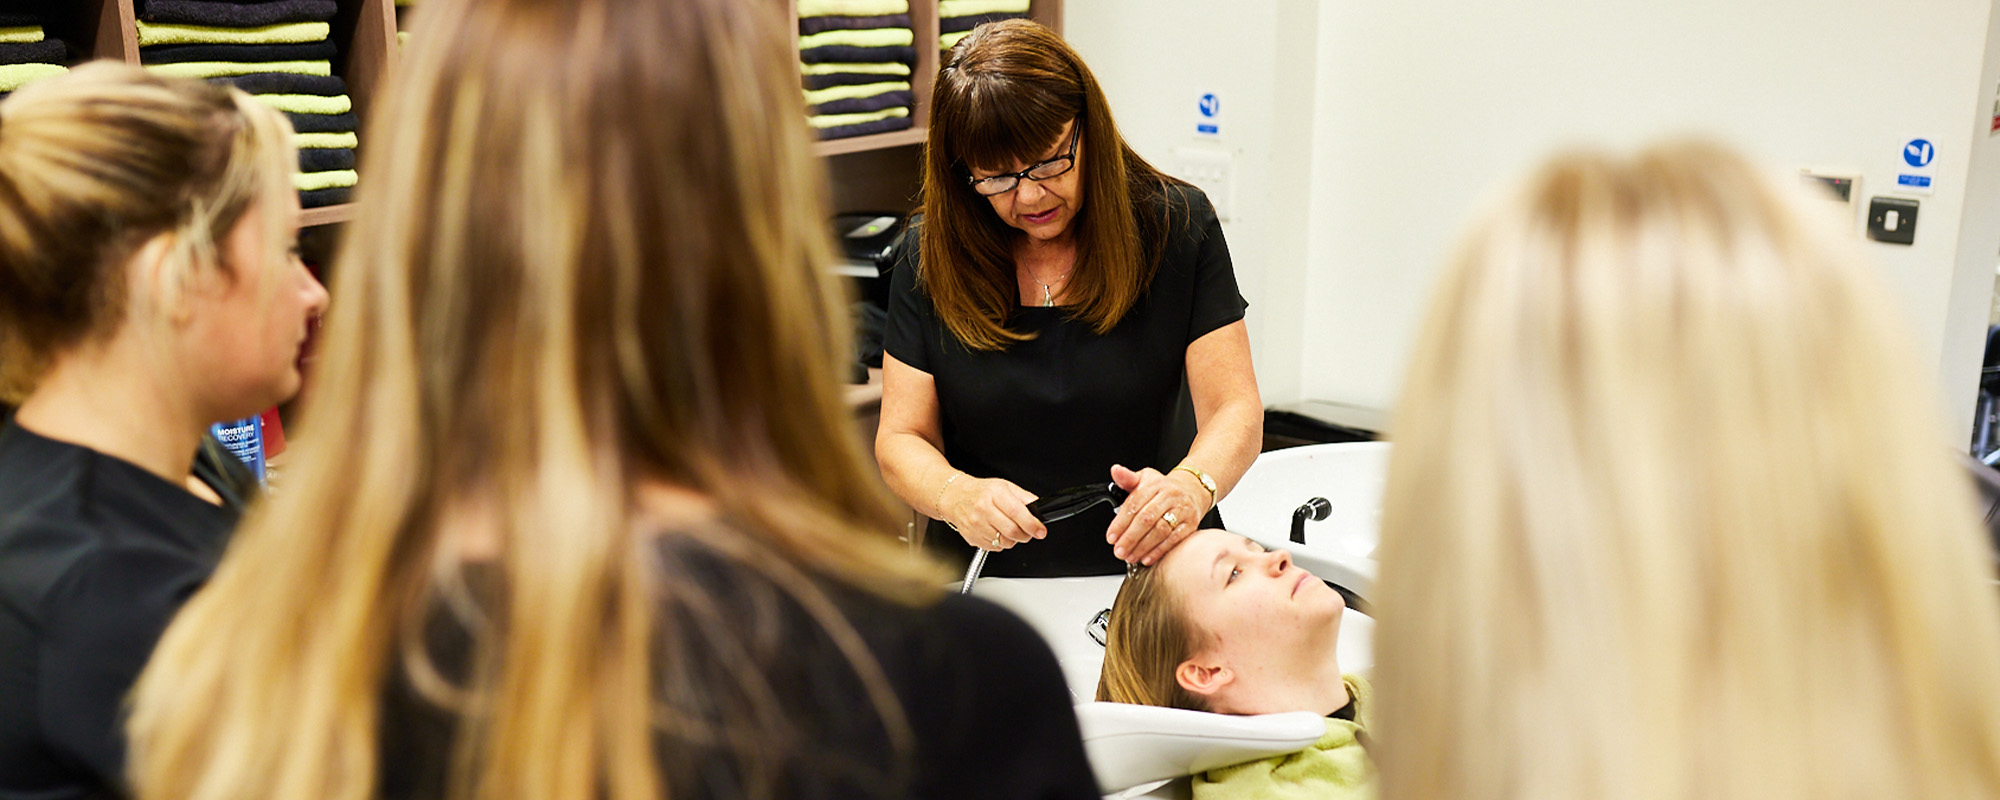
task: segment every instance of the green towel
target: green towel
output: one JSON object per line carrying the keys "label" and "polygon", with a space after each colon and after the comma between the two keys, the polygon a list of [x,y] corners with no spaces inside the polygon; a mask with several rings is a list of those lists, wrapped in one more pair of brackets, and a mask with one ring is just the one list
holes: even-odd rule
{"label": "green towel", "polygon": [[41,63],[0,65],[0,92],[12,92],[35,80],[65,73],[69,70],[61,65]]}
{"label": "green towel", "polygon": [[940,0],[938,12],[940,17],[956,17],[995,13],[1028,13],[1030,9],[1030,0]]}
{"label": "green towel", "polygon": [[840,45],[861,47],[910,46],[915,41],[910,27],[851,30],[833,30],[800,37],[798,47],[803,50],[821,46]]}
{"label": "green towel", "polygon": [[821,75],[851,73],[860,74],[874,74],[900,76],[909,76],[913,74],[910,65],[898,62],[860,62],[854,63],[829,62],[825,63],[802,64],[802,75]]}
{"label": "green towel", "polygon": [[149,23],[142,20],[137,23],[138,43],[142,46],[173,44],[256,44],[301,43],[324,41],[331,36],[330,22],[298,22],[247,28]]}
{"label": "green towel", "polygon": [[804,17],[833,16],[876,16],[909,13],[909,0],[797,0],[797,16]]}
{"label": "green towel", "polygon": [[258,94],[252,96],[266,105],[281,111],[300,114],[323,114],[330,115],[345,114],[352,110],[352,100],[346,95],[325,96],[297,94]]}
{"label": "green towel", "polygon": [[837,100],[854,98],[869,97],[891,91],[912,91],[912,85],[908,82],[885,82],[877,83],[831,87],[826,89],[805,91],[804,96],[807,106],[814,106]]}
{"label": "green towel", "polygon": [[287,62],[188,62],[146,65],[146,68],[160,74],[181,77],[208,78],[241,75],[268,72],[279,72],[308,75],[332,76],[330,61],[291,61]]}
{"label": "green towel", "polygon": [[972,31],[962,31],[960,32],[950,33],[941,35],[940,40],[940,50],[949,50]]}
{"label": "green towel", "polygon": [[358,148],[358,136],[352,132],[339,132],[337,133],[299,133],[294,135],[294,142],[297,147],[302,149],[313,148]]}
{"label": "green towel", "polygon": [[816,115],[808,118],[809,125],[817,129],[835,127],[909,116],[911,110],[905,106],[899,106],[875,112],[844,114]]}
{"label": "green towel", "polygon": [[44,41],[46,37],[44,29],[40,26],[22,26],[18,27],[0,27],[0,43],[35,43]]}
{"label": "green towel", "polygon": [[332,171],[307,173],[298,173],[294,175],[295,189],[299,191],[313,191],[332,188],[354,187],[358,182],[358,173],[352,169]]}
{"label": "green towel", "polygon": [[1342,677],[1355,706],[1355,722],[1327,717],[1327,733],[1311,747],[1298,752],[1211,770],[1193,778],[1193,800],[1373,800],[1377,795],[1375,768],[1356,736],[1372,727],[1372,690],[1364,679],[1354,676]]}

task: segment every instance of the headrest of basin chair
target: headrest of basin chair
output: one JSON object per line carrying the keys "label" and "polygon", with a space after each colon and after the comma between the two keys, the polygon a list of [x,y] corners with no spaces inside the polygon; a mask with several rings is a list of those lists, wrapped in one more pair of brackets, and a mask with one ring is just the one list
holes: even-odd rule
{"label": "headrest of basin chair", "polygon": [[1109,794],[1147,783],[1171,779],[1229,765],[1303,750],[1326,734],[1326,718],[1309,711],[1251,716],[1238,716],[1170,708],[1089,701],[1075,708],[1089,761],[1102,793]]}

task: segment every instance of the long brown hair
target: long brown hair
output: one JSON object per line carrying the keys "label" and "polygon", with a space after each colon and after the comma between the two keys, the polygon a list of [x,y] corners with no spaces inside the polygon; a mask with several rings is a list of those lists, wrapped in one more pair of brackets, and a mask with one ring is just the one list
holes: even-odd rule
{"label": "long brown hair", "polygon": [[1019,232],[997,217],[987,200],[968,185],[969,168],[998,170],[1007,165],[1038,160],[1072,119],[1079,128],[1084,206],[1072,223],[1078,243],[1076,263],[1066,288],[1074,318],[1087,321],[1099,335],[1112,330],[1149,286],[1161,252],[1168,218],[1186,210],[1165,208],[1169,179],[1133,151],[1119,134],[1103,92],[1081,57],[1051,30],[1028,20],[1006,20],[977,27],[952,48],[934,84],[929,132],[924,156],[921,282],[946,326],[966,347],[995,351],[1032,336],[1006,327],[1019,294],[1012,254]]}
{"label": "long brown hair", "polygon": [[1177,667],[1213,641],[1188,618],[1184,603],[1156,567],[1138,567],[1120,584],[1106,628],[1104,661],[1096,696],[1097,701],[1159,706],[1196,710],[1208,710],[1204,699],[1180,685],[1176,677]]}
{"label": "long brown hair", "polygon": [[[829,271],[819,168],[809,152],[791,45],[775,4],[721,0],[428,0],[401,72],[370,126],[359,213],[336,267],[327,338],[284,492],[252,514],[211,583],[172,624],[135,693],[132,777],[143,798],[370,798],[377,789],[381,699],[398,665],[461,719],[447,792],[458,799],[654,800],[681,783],[657,762],[703,727],[654,692],[701,682],[709,661],[743,651],[771,609],[729,609],[661,576],[662,538],[689,543],[786,591],[846,655],[893,742],[909,752],[909,728],[877,665],[815,578],[911,604],[933,599],[942,580],[892,537],[899,520],[867,461],[838,392],[843,304]],[[491,534],[499,589],[481,599],[490,623],[473,626],[475,663],[465,686],[439,686],[422,650],[423,619],[458,583],[467,527]],[[761,747],[785,722],[753,673],[726,671],[716,694],[766,701],[718,708],[722,730],[704,729],[744,786],[770,788],[791,751]],[[643,509],[642,494],[660,484],[699,495],[715,513],[684,525]],[[692,620],[711,648],[659,633],[672,620]]]}
{"label": "long brown hair", "polygon": [[[91,63],[21,89],[0,106],[0,402],[20,402],[58,352],[114,330],[126,320],[125,261],[150,238],[172,232],[173,245],[160,286],[169,296],[151,298],[159,308],[171,308],[178,298],[170,294],[211,270],[232,270],[217,245],[259,199],[288,192],[295,167],[290,128],[282,116],[241,92],[195,80],[157,76],[133,65],[107,61]],[[265,242],[272,250],[264,264],[286,264],[281,215],[267,213]]]}
{"label": "long brown hair", "polygon": [[1561,155],[1483,218],[1459,247],[1434,297],[1401,398],[1383,512],[1377,670],[1383,725],[1376,749],[1385,798],[1706,800],[1850,797],[2000,798],[2000,627],[1991,554],[1910,338],[1855,244],[1739,155],[1712,144],[1675,142],[1622,158],[1588,151]]}

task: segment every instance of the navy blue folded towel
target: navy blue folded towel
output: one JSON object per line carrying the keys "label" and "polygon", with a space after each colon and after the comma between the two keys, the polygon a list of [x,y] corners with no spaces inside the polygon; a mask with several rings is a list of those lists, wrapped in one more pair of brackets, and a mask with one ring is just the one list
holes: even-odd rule
{"label": "navy blue folded towel", "polygon": [[212,0],[139,0],[138,16],[148,22],[226,27],[255,27],[294,22],[331,20],[338,12],[336,0],[271,0],[243,2],[220,2]]}
{"label": "navy blue folded towel", "polygon": [[206,44],[158,45],[140,48],[141,62],[150,64],[196,62],[231,62],[246,63],[292,61],[324,61],[334,59],[339,51],[332,41],[323,40],[315,42],[270,44]]}
{"label": "navy blue folded towel", "polygon": [[980,14],[954,17],[940,17],[940,34],[969,31],[981,24],[1009,19],[1028,18],[1028,14],[1001,12],[997,13]]}
{"label": "navy blue folded towel", "polygon": [[302,208],[315,208],[351,202],[352,187],[337,187],[333,188],[299,192],[300,201]]}
{"label": "navy blue folded towel", "polygon": [[849,125],[820,129],[819,138],[823,140],[849,137],[908,129],[913,126],[914,120],[909,117],[896,117]]}
{"label": "navy blue folded towel", "polygon": [[323,172],[354,169],[356,164],[356,152],[350,148],[301,148],[299,152],[299,169],[301,173]]}
{"label": "navy blue folded towel", "polygon": [[916,64],[916,52],[913,46],[893,46],[865,47],[845,45],[826,45],[801,50],[801,60],[807,64],[834,62],[867,63],[899,62],[909,64]]}
{"label": "navy blue folded towel", "polygon": [[874,112],[897,106],[914,106],[914,93],[909,90],[893,90],[870,96],[835,100],[820,104],[811,109],[810,114],[818,115]]}
{"label": "navy blue folded towel", "polygon": [[878,73],[834,73],[819,75],[802,75],[802,87],[807,90],[817,90],[840,86],[863,85],[887,82],[906,82],[911,80],[910,76],[885,75]]}
{"label": "navy blue folded towel", "polygon": [[60,39],[45,39],[44,41],[29,43],[0,43],[0,64],[14,64],[41,63],[62,64],[68,61],[68,49]]}
{"label": "navy blue folded towel", "polygon": [[352,113],[334,115],[289,113],[285,114],[297,133],[326,133],[357,132],[359,128],[358,117]]}
{"label": "navy blue folded towel", "polygon": [[348,94],[347,86],[339,76],[304,75],[292,73],[272,72],[212,78],[209,82],[230,85],[252,94],[291,94],[331,96]]}
{"label": "navy blue folded towel", "polygon": [[799,35],[807,36],[832,30],[866,30],[886,28],[911,28],[912,24],[908,14],[894,14],[878,16],[842,16],[800,17],[798,21]]}

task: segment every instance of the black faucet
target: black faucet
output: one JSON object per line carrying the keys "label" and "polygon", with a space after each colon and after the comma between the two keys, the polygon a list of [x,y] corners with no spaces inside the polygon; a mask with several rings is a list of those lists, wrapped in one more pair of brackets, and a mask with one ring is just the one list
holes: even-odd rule
{"label": "black faucet", "polygon": [[1304,529],[1306,521],[1323,521],[1330,515],[1331,505],[1325,497],[1314,497],[1296,509],[1292,515],[1289,538],[1292,543],[1305,544]]}

